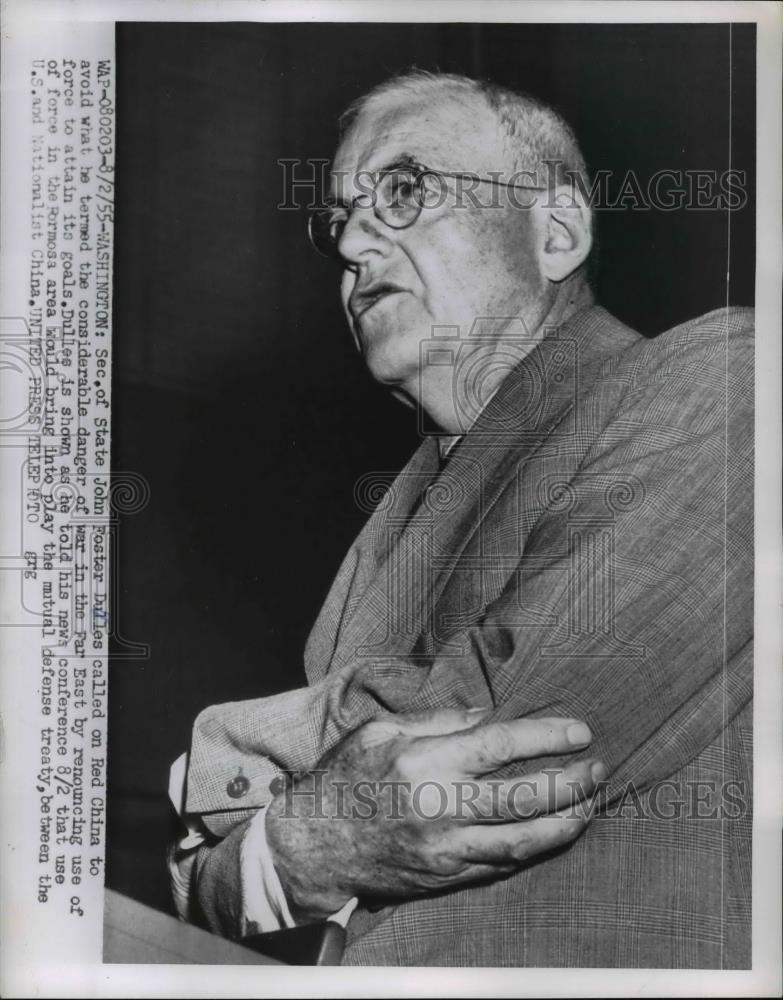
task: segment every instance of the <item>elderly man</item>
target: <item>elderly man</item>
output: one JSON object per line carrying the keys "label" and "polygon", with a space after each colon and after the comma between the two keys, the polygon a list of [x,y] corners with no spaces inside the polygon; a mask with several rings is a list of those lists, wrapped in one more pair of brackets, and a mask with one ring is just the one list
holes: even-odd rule
{"label": "elderly man", "polygon": [[348,110],[334,165],[333,202],[311,219],[311,240],[343,265],[342,299],[354,339],[373,377],[419,411],[428,434],[399,477],[367,477],[356,495],[375,510],[340,569],[305,649],[308,688],[205,710],[196,721],[183,796],[184,757],[174,769],[172,787],[189,831],[171,856],[180,913],[233,938],[333,916],[347,924],[347,964],[740,967],[749,966],[752,547],[752,326],[748,311],[720,310],[647,341],[595,305],[585,270],[593,241],[585,166],[573,134],[554,111],[529,98],[461,77],[415,73],[389,80]]}

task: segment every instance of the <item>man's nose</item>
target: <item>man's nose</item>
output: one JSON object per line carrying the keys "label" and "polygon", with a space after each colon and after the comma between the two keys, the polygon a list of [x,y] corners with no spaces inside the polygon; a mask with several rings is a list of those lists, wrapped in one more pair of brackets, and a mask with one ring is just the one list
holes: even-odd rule
{"label": "man's nose", "polygon": [[391,252],[394,244],[387,234],[391,231],[376,217],[372,205],[356,203],[351,212],[338,242],[339,254],[350,264],[358,264],[372,255],[384,256]]}

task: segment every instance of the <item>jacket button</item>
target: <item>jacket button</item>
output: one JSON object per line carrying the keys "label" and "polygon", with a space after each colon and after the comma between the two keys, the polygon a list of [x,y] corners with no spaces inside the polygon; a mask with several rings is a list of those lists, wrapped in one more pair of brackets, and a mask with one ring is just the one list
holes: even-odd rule
{"label": "jacket button", "polygon": [[230,798],[240,798],[246,795],[250,787],[250,780],[244,775],[239,767],[238,774],[227,782],[226,791]]}
{"label": "jacket button", "polygon": [[287,781],[285,775],[278,775],[272,779],[269,785],[269,791],[274,795],[285,792],[287,785]]}

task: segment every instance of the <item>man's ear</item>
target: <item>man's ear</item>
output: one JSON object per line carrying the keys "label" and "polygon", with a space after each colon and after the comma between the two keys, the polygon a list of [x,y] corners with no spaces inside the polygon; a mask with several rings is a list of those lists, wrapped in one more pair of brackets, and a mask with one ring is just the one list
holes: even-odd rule
{"label": "man's ear", "polygon": [[539,259],[542,275],[551,282],[560,283],[574,272],[587,258],[592,247],[592,222],[590,210],[577,186],[561,185],[547,193],[539,203]]}

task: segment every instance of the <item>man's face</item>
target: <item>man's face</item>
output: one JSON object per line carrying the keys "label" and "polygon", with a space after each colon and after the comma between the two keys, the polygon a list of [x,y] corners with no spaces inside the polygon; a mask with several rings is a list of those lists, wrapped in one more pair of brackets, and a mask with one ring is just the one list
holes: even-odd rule
{"label": "man's face", "polygon": [[[540,291],[542,282],[536,262],[530,213],[508,204],[505,190],[482,184],[476,190],[482,207],[472,207],[464,196],[458,208],[454,181],[446,181],[450,189],[435,208],[424,208],[416,223],[407,229],[392,229],[376,218],[366,197],[355,206],[338,245],[346,265],[342,282],[342,301],[353,335],[373,377],[415,399],[421,399],[422,382],[437,374],[420,370],[420,344],[433,336],[433,326],[458,327],[460,337],[467,338],[475,318],[523,316]],[[367,172],[375,173],[408,159],[437,170],[485,175],[505,169],[496,127],[488,110],[484,124],[453,104],[436,110],[408,106],[373,117],[361,116],[344,140],[335,156],[335,196],[345,202],[367,190]],[[377,300],[370,294],[376,285],[383,292]]]}

